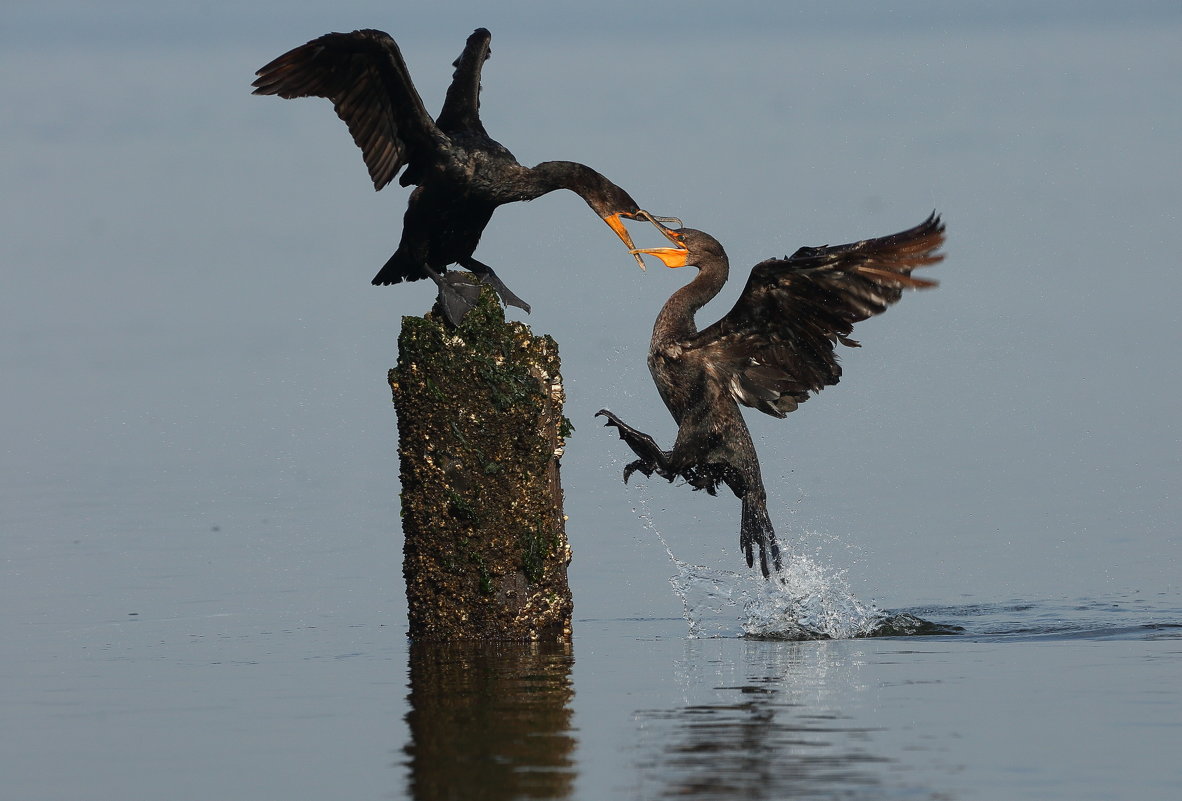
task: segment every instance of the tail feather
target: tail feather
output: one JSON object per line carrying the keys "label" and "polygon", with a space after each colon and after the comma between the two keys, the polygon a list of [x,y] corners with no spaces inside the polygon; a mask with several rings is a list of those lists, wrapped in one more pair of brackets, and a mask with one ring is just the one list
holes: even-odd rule
{"label": "tail feather", "polygon": [[407,281],[415,281],[428,278],[429,274],[421,266],[406,258],[400,248],[388,260],[371,281],[372,285],[389,285]]}
{"label": "tail feather", "polygon": [[743,498],[740,538],[740,545],[744,552],[748,567],[754,567],[754,545],[759,544],[760,569],[764,577],[769,577],[773,569],[779,571],[782,567],[782,559],[778,542],[763,499],[754,497],[750,494]]}

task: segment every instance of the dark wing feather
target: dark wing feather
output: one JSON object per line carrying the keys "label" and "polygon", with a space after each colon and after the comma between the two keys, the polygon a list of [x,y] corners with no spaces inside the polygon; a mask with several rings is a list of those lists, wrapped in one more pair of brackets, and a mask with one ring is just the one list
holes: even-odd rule
{"label": "dark wing feather", "polygon": [[934,287],[936,282],[911,276],[911,270],[940,262],[944,255],[935,252],[944,241],[944,225],[935,213],[918,226],[896,234],[839,246],[803,247],[790,257],[766,260],[755,266],[739,299],[728,314],[695,337],[690,347],[709,349],[707,360],[738,402],[781,418],[814,393],[838,382],[841,372],[834,349],[838,342],[856,348],[859,343],[849,338],[854,323],[880,313],[900,299],[903,290]]}
{"label": "dark wing feather", "polygon": [[490,43],[491,35],[487,29],[478,28],[470,35],[460,56],[453,64],[455,70],[440,113],[436,121],[439,128],[445,132],[458,131],[470,132],[483,136],[488,136],[479,118],[480,81],[483,64],[491,55]]}
{"label": "dark wing feather", "polygon": [[329,33],[292,50],[272,61],[257,72],[254,94],[291,98],[317,96],[332,100],[337,114],[346,124],[362,154],[376,189],[386,187],[406,164],[429,158],[433,155],[442,138],[422,103],[396,43],[388,34],[375,30],[361,30],[350,33]]}

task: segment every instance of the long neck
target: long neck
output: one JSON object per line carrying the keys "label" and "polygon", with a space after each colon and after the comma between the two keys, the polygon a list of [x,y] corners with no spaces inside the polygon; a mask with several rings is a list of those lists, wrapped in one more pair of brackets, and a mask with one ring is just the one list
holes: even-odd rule
{"label": "long neck", "polygon": [[694,280],[673,293],[662,309],[655,321],[651,346],[655,350],[698,333],[694,318],[697,311],[716,296],[725,284],[729,275],[729,262],[725,255],[720,255],[704,261],[698,265],[699,271]]}
{"label": "long neck", "polygon": [[636,212],[640,208],[628,193],[595,170],[581,163],[568,161],[550,161],[540,163],[530,169],[530,200],[556,190],[563,189],[575,192],[601,217],[624,212]]}

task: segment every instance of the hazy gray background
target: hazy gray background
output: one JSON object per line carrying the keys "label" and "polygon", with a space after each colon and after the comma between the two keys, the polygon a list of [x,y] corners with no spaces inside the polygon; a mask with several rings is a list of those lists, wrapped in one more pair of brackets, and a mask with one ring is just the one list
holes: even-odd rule
{"label": "hazy gray background", "polygon": [[[251,97],[253,70],[285,50],[327,31],[379,26],[397,37],[428,107],[437,109],[466,34],[480,24],[494,32],[481,107],[488,130],[526,163],[561,157],[589,163],[629,189],[643,206],[712,232],[725,244],[740,277],[758,260],[797,248],[894,232],[939,209],[950,235],[939,290],[911,296],[855,333],[865,347],[843,354],[847,377],[783,421],[751,415],[778,528],[847,573],[858,594],[890,607],[971,596],[995,599],[1177,591],[1179,495],[1178,348],[1182,191],[1182,13],[1176,3],[968,3],[730,4],[699,9],[676,3],[540,4],[198,3],[171,10],[148,2],[8,4],[0,31],[0,257],[4,278],[0,293],[2,609],[16,623],[88,615],[234,613],[237,603],[291,617],[361,614],[403,624],[395,419],[385,382],[402,316],[429,308],[430,285],[372,288],[368,280],[397,244],[406,190],[372,191],[358,152],[327,101]],[[640,503],[683,558],[737,567],[738,502],[659,483],[646,490],[619,483],[627,448],[591,417],[603,405],[668,443],[674,430],[643,365],[650,325],[661,303],[687,276],[655,266],[644,274],[576,196],[561,193],[498,211],[477,254],[535,307],[527,322],[560,342],[575,433],[563,462],[578,618],[678,615],[667,558],[633,511]],[[738,279],[701,320],[721,315],[742,284]]]}

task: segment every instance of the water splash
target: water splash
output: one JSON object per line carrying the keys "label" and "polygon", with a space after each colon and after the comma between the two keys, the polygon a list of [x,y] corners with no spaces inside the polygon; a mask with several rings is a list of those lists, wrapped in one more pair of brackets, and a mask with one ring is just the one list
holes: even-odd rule
{"label": "water splash", "polygon": [[874,604],[861,601],[854,596],[842,571],[830,569],[800,553],[786,554],[782,569],[767,580],[751,569],[741,572],[689,564],[679,559],[655,524],[648,503],[647,489],[640,489],[640,503],[633,509],[644,526],[658,538],[678,572],[669,580],[683,603],[683,612],[693,638],[745,636],[770,639],[842,639],[871,636],[889,615]]}
{"label": "water splash", "polygon": [[679,573],[669,580],[681,599],[692,637],[732,636],[739,634],[752,637],[774,639],[841,639],[869,636],[886,615],[873,604],[862,602],[853,595],[842,573],[831,570],[801,554],[789,554],[781,571],[766,580],[753,571],[737,572],[687,564],[669,553]]}

